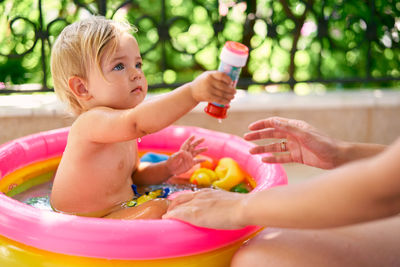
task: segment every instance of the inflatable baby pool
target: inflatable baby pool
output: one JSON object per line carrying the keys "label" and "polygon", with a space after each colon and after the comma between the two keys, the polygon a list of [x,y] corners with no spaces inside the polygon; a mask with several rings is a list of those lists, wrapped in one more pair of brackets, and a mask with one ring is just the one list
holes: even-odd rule
{"label": "inflatable baby pool", "polygon": [[[0,220],[0,266],[97,266],[148,266],[178,267],[203,266],[212,267],[229,266],[230,259],[239,246],[258,231],[260,227],[250,226],[237,230],[220,230],[201,228],[182,222],[173,220],[139,220],[131,221],[81,217],[56,213],[35,208],[18,201],[9,196],[50,180],[57,167],[66,144],[68,128],[40,133],[15,140],[0,146]],[[139,151],[172,152],[178,150],[183,141],[192,135],[205,138],[204,145],[209,148],[205,155],[213,158],[232,157],[255,180],[256,186],[253,191],[263,190],[270,187],[287,183],[287,178],[282,166],[262,163],[259,155],[250,155],[248,151],[252,144],[236,136],[194,127],[185,127],[171,126],[161,131],[144,137],[139,144]]]}

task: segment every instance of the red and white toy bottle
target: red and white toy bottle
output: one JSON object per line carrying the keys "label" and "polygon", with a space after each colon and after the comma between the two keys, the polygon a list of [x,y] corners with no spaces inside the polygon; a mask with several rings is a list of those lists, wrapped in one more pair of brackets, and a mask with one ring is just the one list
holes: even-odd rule
{"label": "red and white toy bottle", "polygon": [[[246,65],[247,60],[249,51],[248,47],[240,43],[232,41],[227,41],[224,46],[221,52],[220,57],[221,62],[220,63],[218,70],[225,73],[229,75],[233,82],[233,86],[236,87],[242,67]],[[229,105],[223,105],[216,103],[209,103],[204,110],[206,113],[216,118],[221,119],[226,118]]]}

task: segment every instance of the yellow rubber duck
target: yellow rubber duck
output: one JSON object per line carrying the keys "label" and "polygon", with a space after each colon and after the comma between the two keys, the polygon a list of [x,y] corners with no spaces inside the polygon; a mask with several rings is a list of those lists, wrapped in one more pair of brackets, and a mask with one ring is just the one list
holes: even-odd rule
{"label": "yellow rubber duck", "polygon": [[206,168],[200,168],[196,170],[195,170],[191,176],[190,181],[192,183],[201,186],[211,186],[213,182],[217,180],[218,178],[216,174],[213,170]]}
{"label": "yellow rubber duck", "polygon": [[246,177],[245,173],[240,169],[240,167],[236,161],[231,158],[227,157],[220,159],[218,164],[215,170],[216,176],[219,178],[211,184],[214,186],[225,190],[230,191],[232,187],[233,187],[244,181]]}
{"label": "yellow rubber duck", "polygon": [[211,185],[225,190],[230,191],[232,188],[241,183],[246,179],[246,175],[241,169],[237,162],[231,158],[226,157],[221,159],[220,159],[214,171],[210,169],[206,168],[200,168],[194,171],[190,178],[190,182],[197,185],[209,187]]}

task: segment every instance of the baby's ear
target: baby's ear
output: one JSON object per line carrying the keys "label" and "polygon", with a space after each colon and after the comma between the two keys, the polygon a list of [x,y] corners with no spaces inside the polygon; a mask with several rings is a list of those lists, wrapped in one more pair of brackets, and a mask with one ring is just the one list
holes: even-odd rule
{"label": "baby's ear", "polygon": [[69,87],[73,93],[78,99],[85,100],[89,100],[91,97],[88,90],[87,89],[85,83],[83,79],[77,76],[73,76],[69,78],[68,83]]}

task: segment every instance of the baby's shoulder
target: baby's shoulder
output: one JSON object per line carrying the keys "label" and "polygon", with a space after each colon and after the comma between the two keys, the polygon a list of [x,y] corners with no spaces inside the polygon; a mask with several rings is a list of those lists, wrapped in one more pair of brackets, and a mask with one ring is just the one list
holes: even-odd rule
{"label": "baby's shoulder", "polygon": [[69,142],[73,140],[80,140],[85,139],[85,137],[90,130],[91,126],[96,119],[92,116],[91,115],[92,111],[90,110],[81,114],[75,119],[70,128],[68,136],[68,140]]}
{"label": "baby's shoulder", "polygon": [[103,118],[107,116],[107,114],[112,109],[105,107],[96,107],[89,110],[83,112],[77,116],[72,125],[72,128],[86,128],[92,124],[97,122]]}
{"label": "baby's shoulder", "polygon": [[100,106],[99,107],[95,107],[81,113],[76,119],[76,121],[88,120],[92,120],[96,118],[107,116],[107,114],[113,111],[113,109],[108,107]]}

